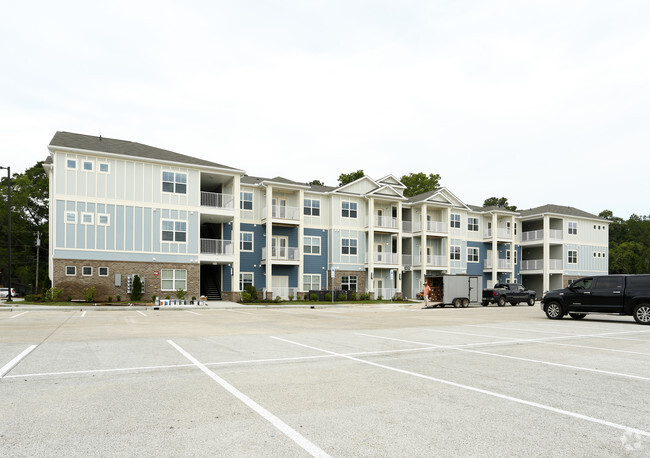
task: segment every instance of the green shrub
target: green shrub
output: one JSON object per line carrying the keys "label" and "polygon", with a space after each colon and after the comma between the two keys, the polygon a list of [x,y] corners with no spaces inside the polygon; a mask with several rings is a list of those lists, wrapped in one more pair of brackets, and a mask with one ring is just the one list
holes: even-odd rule
{"label": "green shrub", "polygon": [[377,298],[377,300],[381,301],[383,298],[382,294],[381,296],[380,294]]}
{"label": "green shrub", "polygon": [[152,302],[155,303],[157,295],[156,297],[155,293],[153,296],[152,294]]}
{"label": "green shrub", "polygon": [[170,299],[170,295],[166,295],[165,299],[168,300]]}
{"label": "green shrub", "polygon": [[289,295],[288,297],[289,301],[292,301],[294,296],[293,295]]}
{"label": "green shrub", "polygon": [[92,302],[94,298],[95,292],[95,288],[93,285],[92,287],[86,288],[83,291],[83,295],[86,302]]}
{"label": "green shrub", "polygon": [[43,296],[39,294],[33,294],[31,295],[26,295],[24,299],[25,299],[25,302],[42,302],[43,300]]}
{"label": "green shrub", "polygon": [[137,301],[141,300],[142,294],[142,283],[140,278],[139,275],[135,275],[133,279],[133,281],[130,295],[130,299],[133,301]]}
{"label": "green shrub", "polygon": [[344,293],[339,293],[337,297],[337,301],[346,301],[347,299],[347,295]]}
{"label": "green shrub", "polygon": [[68,295],[67,298],[67,302],[71,302],[72,300],[72,296]]}
{"label": "green shrub", "polygon": [[63,292],[60,288],[52,287],[47,290],[45,294],[45,301],[50,302],[55,302],[59,301]]}
{"label": "green shrub", "polygon": [[316,293],[312,293],[309,297],[309,300],[312,301],[317,301],[318,299],[318,295]]}
{"label": "green shrub", "polygon": [[332,299],[332,295],[330,293],[326,293],[324,297],[325,301],[331,301]]}
{"label": "green shrub", "polygon": [[251,302],[251,296],[249,292],[243,291],[241,294],[241,302],[248,303],[246,302]]}
{"label": "green shrub", "polygon": [[350,298],[351,301],[356,301],[357,299],[357,297],[356,292],[352,292],[354,293],[351,293]]}
{"label": "green shrub", "polygon": [[108,296],[108,302],[112,302],[112,296]]}
{"label": "green shrub", "polygon": [[116,297],[117,302],[120,302],[121,300],[121,295],[118,294]]}
{"label": "green shrub", "polygon": [[248,286],[244,289],[250,294],[251,298],[251,302],[255,302],[258,300],[259,296],[258,297],[258,292],[255,286]]}
{"label": "green shrub", "polygon": [[362,293],[360,296],[360,300],[364,301],[368,301],[370,298],[370,294],[368,293]]}
{"label": "green shrub", "polygon": [[178,288],[175,293],[178,299],[183,300],[185,299],[185,295],[187,294],[187,291],[183,290],[182,288]]}
{"label": "green shrub", "polygon": [[198,300],[197,299],[196,296],[192,296],[191,300],[194,301]]}

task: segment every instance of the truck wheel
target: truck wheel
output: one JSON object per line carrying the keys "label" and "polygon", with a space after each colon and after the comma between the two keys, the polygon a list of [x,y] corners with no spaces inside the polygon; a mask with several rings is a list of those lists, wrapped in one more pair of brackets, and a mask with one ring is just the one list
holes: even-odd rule
{"label": "truck wheel", "polygon": [[561,305],[557,302],[551,302],[546,305],[545,310],[546,315],[550,319],[562,319],[563,315],[563,313]]}
{"label": "truck wheel", "polygon": [[462,306],[463,308],[467,308],[469,305],[469,299],[465,298],[462,301]]}
{"label": "truck wheel", "polygon": [[535,297],[531,296],[531,298],[530,296],[527,302],[528,306],[534,306],[535,302]]}
{"label": "truck wheel", "polygon": [[497,303],[498,306],[501,307],[505,306],[506,301],[504,296],[502,296],[498,298]]}
{"label": "truck wheel", "polygon": [[454,308],[460,308],[462,306],[461,299],[457,298],[458,299],[454,299],[453,304]]}
{"label": "truck wheel", "polygon": [[489,302],[490,301],[482,301],[482,306],[484,307],[488,306]]}
{"label": "truck wheel", "polygon": [[645,304],[640,304],[635,307],[633,314],[634,318],[637,323],[641,324],[650,325],[650,304]]}
{"label": "truck wheel", "polygon": [[569,313],[570,317],[577,320],[583,319],[586,315],[587,314],[581,313]]}

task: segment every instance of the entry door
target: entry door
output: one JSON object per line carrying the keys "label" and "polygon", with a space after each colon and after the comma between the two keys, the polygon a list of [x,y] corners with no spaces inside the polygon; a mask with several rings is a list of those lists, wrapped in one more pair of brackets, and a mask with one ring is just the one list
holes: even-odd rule
{"label": "entry door", "polygon": [[273,206],[276,210],[276,217],[279,218],[286,218],[286,206],[287,202],[286,199],[279,199],[273,198],[272,200],[272,204]]}
{"label": "entry door", "polygon": [[288,300],[289,290],[289,276],[272,276],[272,284],[273,298],[280,296],[284,300]]}
{"label": "entry door", "polygon": [[377,244],[376,248],[377,258],[377,262],[382,263],[384,262],[383,245],[381,244]]}
{"label": "entry door", "polygon": [[272,236],[272,257],[275,259],[288,259],[288,237],[282,236]]}

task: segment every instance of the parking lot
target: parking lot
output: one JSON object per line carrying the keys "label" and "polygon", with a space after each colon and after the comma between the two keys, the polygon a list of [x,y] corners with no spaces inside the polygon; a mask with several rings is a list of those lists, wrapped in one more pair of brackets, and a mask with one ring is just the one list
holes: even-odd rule
{"label": "parking lot", "polygon": [[537,306],[422,309],[420,305],[385,304],[324,308],[138,310],[0,310],[0,454],[7,456],[204,456],[569,456],[648,456],[650,452],[650,362],[650,327],[635,324],[633,318],[591,315],[583,320],[549,321]]}

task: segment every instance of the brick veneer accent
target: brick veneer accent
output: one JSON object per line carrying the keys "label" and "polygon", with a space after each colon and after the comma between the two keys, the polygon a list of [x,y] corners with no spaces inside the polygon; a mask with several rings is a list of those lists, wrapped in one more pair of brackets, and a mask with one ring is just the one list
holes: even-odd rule
{"label": "brick veneer accent", "polygon": [[[122,301],[130,299],[127,290],[127,275],[136,274],[146,279],[146,286],[141,301],[150,302],[153,294],[164,299],[168,294],[172,300],[176,298],[175,291],[161,291],[161,269],[187,269],[187,289],[186,299],[199,298],[200,294],[200,265],[177,263],[172,264],[151,262],[144,263],[116,261],[83,261],[75,260],[53,259],[53,286],[63,290],[61,300],[66,300],[69,295],[73,299],[84,299],[83,289],[95,286],[94,301],[106,301],[110,295],[115,302],[120,294]],[[76,266],[76,276],[66,276],[66,266]],[[82,269],[85,265],[93,268],[92,276],[82,276]],[[109,272],[107,277],[99,276],[99,267],[108,267]],[[121,287],[115,287],[115,274],[121,274]],[[159,275],[154,275],[154,271],[158,271]]]}
{"label": "brick veneer accent", "polygon": [[366,292],[366,281],[367,273],[364,271],[348,271],[336,270],[335,273],[334,283],[334,287],[332,289],[332,284],[331,271],[326,273],[328,273],[327,282],[327,289],[341,290],[342,282],[342,276],[357,276],[357,295]]}

